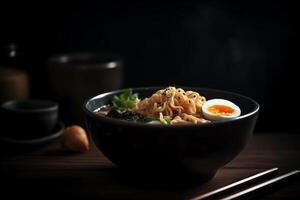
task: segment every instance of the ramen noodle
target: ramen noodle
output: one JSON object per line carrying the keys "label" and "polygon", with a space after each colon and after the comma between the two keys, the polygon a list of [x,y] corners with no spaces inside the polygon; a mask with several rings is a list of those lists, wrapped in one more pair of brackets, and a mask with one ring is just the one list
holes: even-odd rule
{"label": "ramen noodle", "polygon": [[113,96],[112,104],[103,106],[97,112],[99,115],[128,120],[140,122],[151,123],[172,124],[170,125],[181,124],[199,124],[211,122],[203,117],[202,108],[203,104],[206,102],[206,98],[198,93],[194,91],[184,91],[182,88],[168,87],[167,88],[159,90],[154,93],[148,98],[140,99],[130,89],[117,96]]}
{"label": "ramen noodle", "polygon": [[185,91],[181,88],[169,87],[156,91],[151,97],[143,99],[138,101],[132,109],[132,111],[143,115],[159,119],[161,123],[165,124],[169,123],[165,120],[165,116],[171,117],[170,124],[185,124],[192,123],[194,124],[211,122],[203,118],[202,110],[202,106],[206,101],[205,97],[196,92],[192,91]]}

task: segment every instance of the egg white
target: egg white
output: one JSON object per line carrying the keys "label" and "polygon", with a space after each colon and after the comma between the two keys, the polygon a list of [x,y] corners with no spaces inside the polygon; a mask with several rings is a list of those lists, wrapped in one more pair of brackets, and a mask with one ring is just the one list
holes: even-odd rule
{"label": "egg white", "polygon": [[[212,121],[218,121],[232,119],[237,117],[241,115],[241,111],[239,107],[237,105],[230,101],[223,99],[212,99],[205,102],[202,107],[202,110],[204,117],[205,118]],[[215,105],[224,105],[230,107],[235,110],[232,114],[227,116],[217,115],[213,113],[208,111],[208,107],[212,106]]]}

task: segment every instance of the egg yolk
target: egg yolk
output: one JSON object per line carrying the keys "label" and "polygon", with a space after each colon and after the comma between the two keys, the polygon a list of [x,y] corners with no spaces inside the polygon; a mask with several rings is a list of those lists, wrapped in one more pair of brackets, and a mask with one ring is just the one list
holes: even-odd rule
{"label": "egg yolk", "polygon": [[224,105],[213,105],[211,106],[210,106],[207,108],[209,112],[210,112],[216,115],[223,116],[229,116],[235,112],[236,111],[232,108],[228,106]]}

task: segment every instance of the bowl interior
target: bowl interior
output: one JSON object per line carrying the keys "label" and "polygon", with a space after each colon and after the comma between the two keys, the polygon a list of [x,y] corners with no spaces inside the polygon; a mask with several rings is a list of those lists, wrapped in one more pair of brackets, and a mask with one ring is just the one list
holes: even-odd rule
{"label": "bowl interior", "polygon": [[[259,107],[258,103],[252,99],[248,97],[235,93],[219,90],[203,88],[202,88],[181,87],[186,91],[190,90],[198,92],[199,94],[204,96],[207,100],[216,98],[220,98],[225,99],[231,101],[240,107],[241,111],[241,116],[235,119],[246,117],[245,116],[252,114],[257,111],[258,111]],[[90,114],[93,113],[102,106],[110,103],[114,95],[116,95],[121,93],[125,90],[118,90],[116,91],[109,92],[107,93],[101,94],[92,98],[87,101],[86,102],[84,106],[85,108]],[[142,99],[146,97],[150,97],[153,93],[160,89],[165,87],[149,87],[147,88],[134,88],[133,91],[139,94],[139,98]]]}

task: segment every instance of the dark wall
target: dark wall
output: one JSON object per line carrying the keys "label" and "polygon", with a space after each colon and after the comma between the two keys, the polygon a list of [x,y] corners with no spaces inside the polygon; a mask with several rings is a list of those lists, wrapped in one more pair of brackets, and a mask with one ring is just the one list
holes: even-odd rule
{"label": "dark wall", "polygon": [[64,4],[50,2],[39,5],[30,5],[19,3],[2,7],[1,18],[1,43],[13,41],[18,44],[23,55],[22,60],[23,66],[33,75],[33,96],[48,96],[39,87],[44,84],[42,76],[46,58],[51,55],[64,52],[85,51],[98,51],[118,53],[122,56],[125,62],[125,78],[124,87],[163,85],[182,85],[215,88],[229,90],[247,95],[257,100],[261,105],[261,114],[257,129],[261,131],[299,131],[295,118],[291,117],[294,112],[287,100],[288,95],[295,91],[298,80],[291,66],[289,57],[290,41],[294,33],[289,18],[289,5],[284,3],[253,1],[242,2],[209,1],[166,3],[161,4],[153,3],[88,3],[88,1]]}

